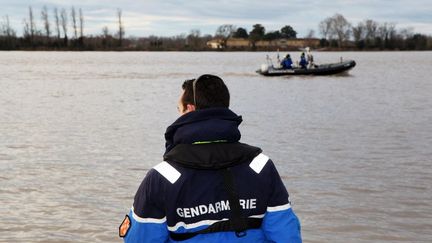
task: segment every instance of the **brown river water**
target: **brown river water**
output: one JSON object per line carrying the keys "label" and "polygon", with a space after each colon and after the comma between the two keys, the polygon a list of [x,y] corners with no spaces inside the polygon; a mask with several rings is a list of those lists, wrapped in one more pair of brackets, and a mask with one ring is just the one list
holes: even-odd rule
{"label": "brown river water", "polygon": [[[314,52],[315,62],[335,62],[342,58],[355,60],[358,64],[348,75],[320,77],[262,77],[254,72],[265,60],[266,53],[275,58],[276,53],[220,52],[104,52],[0,52],[0,242],[119,242],[118,227],[133,202],[133,196],[146,172],[161,161],[164,148],[163,132],[178,116],[176,107],[182,81],[207,73],[217,74],[225,80],[231,92],[231,108],[245,119],[240,127],[243,142],[259,146],[273,159],[288,189],[295,210],[301,221],[304,242],[432,242],[432,52]],[[298,60],[300,53],[292,51],[291,56]]]}

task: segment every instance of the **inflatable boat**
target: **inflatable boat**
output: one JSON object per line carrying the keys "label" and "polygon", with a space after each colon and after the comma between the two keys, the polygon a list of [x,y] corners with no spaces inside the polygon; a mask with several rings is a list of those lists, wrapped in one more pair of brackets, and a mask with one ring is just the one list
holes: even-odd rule
{"label": "inflatable boat", "polygon": [[256,72],[262,75],[267,76],[274,76],[297,75],[331,75],[346,72],[355,67],[356,63],[354,60],[346,60],[348,61],[343,61],[336,63],[330,63],[326,64],[314,65],[308,68],[304,69],[299,67],[295,67],[291,69],[276,68],[270,64],[262,64],[261,69],[257,70]]}

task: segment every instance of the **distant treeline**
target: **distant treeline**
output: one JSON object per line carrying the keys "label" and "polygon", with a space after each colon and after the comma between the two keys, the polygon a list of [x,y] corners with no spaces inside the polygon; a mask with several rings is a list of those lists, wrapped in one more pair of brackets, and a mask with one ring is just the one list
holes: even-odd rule
{"label": "distant treeline", "polygon": [[[50,10],[44,5],[39,14],[35,14],[32,7],[28,7],[28,17],[23,19],[23,36],[17,36],[17,31],[10,26],[9,16],[4,16],[0,23],[0,50],[94,50],[101,51],[105,50],[132,51],[201,51],[212,50],[206,43],[214,38],[222,41],[222,50],[229,50],[229,46],[223,45],[229,38],[240,38],[249,40],[253,46],[242,50],[260,50],[253,44],[261,40],[292,39],[297,38],[297,33],[289,24],[276,31],[266,31],[264,26],[260,24],[255,24],[250,32],[245,28],[228,24],[219,26],[214,35],[201,35],[200,29],[192,29],[189,34],[183,34],[171,37],[160,37],[156,36],[142,37],[125,37],[125,29],[122,17],[122,10],[117,8],[117,28],[111,33],[107,26],[103,27],[99,35],[84,35],[84,15],[81,8],[60,9],[56,8]],[[415,33],[409,28],[397,30],[394,23],[380,23],[369,19],[361,22],[354,26],[350,23],[340,13],[325,19],[319,23],[320,47],[330,50],[432,50],[432,37],[423,34]],[[310,30],[305,38],[315,38],[315,30]],[[41,20],[42,27],[36,26],[36,19]]]}
{"label": "distant treeline", "polygon": [[320,45],[323,47],[335,47],[343,49],[349,48],[352,49],[365,50],[363,49],[372,50],[432,50],[432,37],[423,34],[417,33],[414,34],[412,28],[408,28],[397,30],[395,23],[379,23],[373,20],[369,19],[360,22],[355,26],[348,22],[342,14],[336,14],[333,16],[327,18],[319,23],[319,30],[322,36]]}

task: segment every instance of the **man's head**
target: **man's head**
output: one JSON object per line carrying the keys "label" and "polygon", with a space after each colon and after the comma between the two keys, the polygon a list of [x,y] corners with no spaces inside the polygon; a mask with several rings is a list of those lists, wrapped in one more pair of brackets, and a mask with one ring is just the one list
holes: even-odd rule
{"label": "man's head", "polygon": [[192,111],[197,110],[209,108],[223,107],[228,108],[229,106],[230,95],[227,87],[224,83],[222,79],[214,75],[205,74],[196,79],[187,80],[182,84],[183,93],[180,98],[179,105],[179,112],[182,114]]}

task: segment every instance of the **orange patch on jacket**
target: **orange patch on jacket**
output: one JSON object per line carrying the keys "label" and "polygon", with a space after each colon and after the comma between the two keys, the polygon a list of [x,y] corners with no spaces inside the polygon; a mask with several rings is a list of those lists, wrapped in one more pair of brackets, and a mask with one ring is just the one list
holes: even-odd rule
{"label": "orange patch on jacket", "polygon": [[126,215],[123,221],[119,227],[119,236],[123,238],[126,236],[130,228],[131,224],[131,223],[130,219],[128,215]]}

